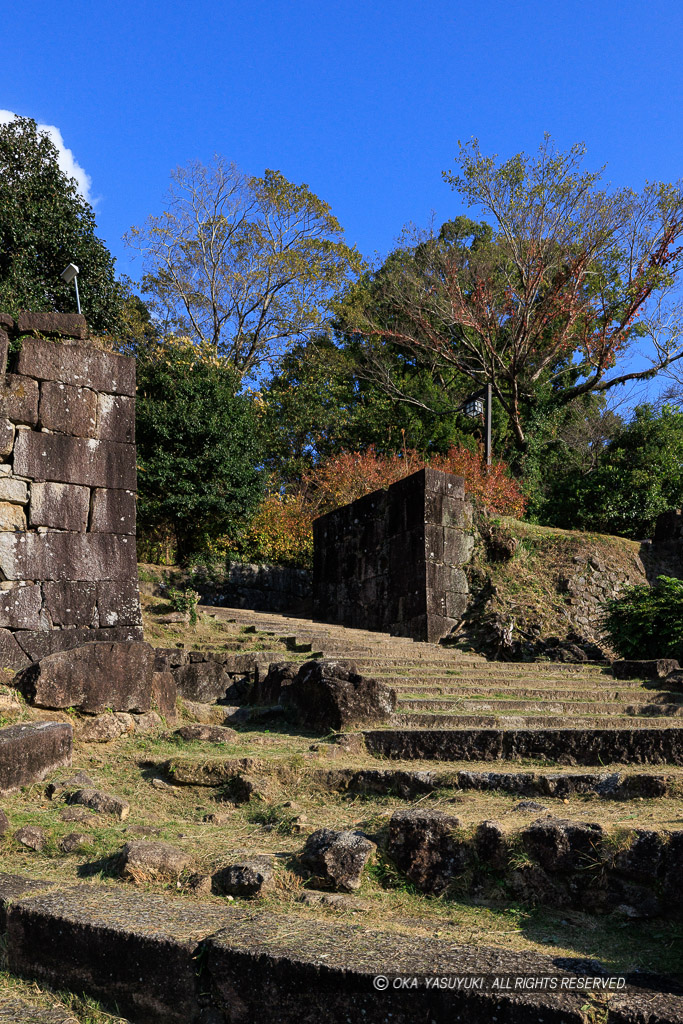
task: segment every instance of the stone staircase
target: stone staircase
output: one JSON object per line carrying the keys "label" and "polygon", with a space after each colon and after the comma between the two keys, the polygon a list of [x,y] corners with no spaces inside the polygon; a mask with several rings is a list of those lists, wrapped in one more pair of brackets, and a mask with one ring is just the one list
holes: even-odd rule
{"label": "stone staircase", "polygon": [[[543,750],[561,762],[565,748],[568,763],[577,763],[577,746],[584,746],[590,759],[582,763],[599,764],[629,756],[639,763],[683,763],[683,694],[665,690],[663,682],[616,681],[609,667],[592,664],[490,662],[481,657],[446,646],[438,646],[372,632],[266,613],[229,609],[211,613],[243,630],[249,629],[285,640],[292,651],[336,659],[394,687],[399,698],[395,717],[387,726],[395,737],[394,754],[388,740],[374,739],[370,746],[380,755],[416,759],[431,757],[452,760],[458,750],[466,760],[491,760],[498,756],[543,756]],[[522,740],[531,732],[522,745],[527,755],[514,755],[515,738]],[[500,741],[492,746],[490,733],[496,733]],[[463,743],[457,743],[454,733],[460,733]]]}
{"label": "stone staircase", "polygon": [[[130,797],[130,818],[98,828],[92,819],[78,826],[100,836],[97,860],[20,853],[8,832],[0,848],[13,861],[0,872],[0,944],[11,989],[0,1000],[0,1021],[71,1024],[72,1016],[19,988],[22,978],[99,999],[135,1024],[295,1023],[314,1020],[452,1024],[679,1024],[683,1019],[683,992],[673,946],[680,941],[683,765],[683,697],[660,684],[617,680],[600,665],[495,663],[451,648],[269,613],[202,607],[229,629],[218,631],[228,657],[257,659],[259,671],[270,662],[324,657],[341,661],[396,688],[399,706],[391,722],[359,733],[321,736],[276,716],[232,721],[234,706],[184,702],[183,715],[210,713],[210,722],[235,729],[229,742],[202,742],[170,736],[119,738],[112,747],[76,742],[73,767],[93,772],[98,783]],[[197,859],[197,879],[236,850],[273,857],[278,884],[261,900],[233,900],[190,887],[190,881],[146,882],[139,890],[109,872],[121,845],[139,834],[165,840]],[[366,872],[358,898],[340,893],[335,907],[305,899],[322,895],[297,875],[306,837],[319,829],[359,830],[378,845],[377,863]],[[501,978],[580,977],[605,973],[623,976],[625,987],[605,1002],[582,991],[436,989],[435,976]],[[7,799],[8,816],[19,822],[32,812],[58,842],[71,826],[51,802],[29,788]],[[447,891],[414,880],[424,864],[446,873]],[[257,654],[232,654],[234,637],[257,635]],[[394,978],[422,976],[418,992],[394,984]],[[187,659],[223,657],[186,647]],[[402,833],[408,867],[396,858]],[[374,983],[390,978],[388,992]]]}

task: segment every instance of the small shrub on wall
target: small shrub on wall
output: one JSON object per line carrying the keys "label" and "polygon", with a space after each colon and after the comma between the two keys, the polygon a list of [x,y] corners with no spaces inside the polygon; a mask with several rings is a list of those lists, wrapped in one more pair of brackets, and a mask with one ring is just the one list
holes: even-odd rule
{"label": "small shrub on wall", "polygon": [[683,662],[683,580],[660,575],[652,588],[646,584],[629,587],[621,597],[609,602],[604,627],[605,633],[612,647],[624,658],[635,659],[673,658]]}

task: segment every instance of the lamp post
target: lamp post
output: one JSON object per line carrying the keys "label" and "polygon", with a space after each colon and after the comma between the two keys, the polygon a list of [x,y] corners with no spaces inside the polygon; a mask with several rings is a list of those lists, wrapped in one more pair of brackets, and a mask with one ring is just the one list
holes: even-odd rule
{"label": "lamp post", "polygon": [[487,466],[491,466],[492,444],[491,409],[492,405],[492,388],[490,383],[480,391],[475,393],[467,398],[461,407],[462,410],[468,417],[484,421],[485,429],[485,457]]}
{"label": "lamp post", "polygon": [[67,284],[74,282],[75,288],[78,314],[81,314],[81,309],[77,278],[79,273],[79,267],[71,262],[65,269],[60,276]]}

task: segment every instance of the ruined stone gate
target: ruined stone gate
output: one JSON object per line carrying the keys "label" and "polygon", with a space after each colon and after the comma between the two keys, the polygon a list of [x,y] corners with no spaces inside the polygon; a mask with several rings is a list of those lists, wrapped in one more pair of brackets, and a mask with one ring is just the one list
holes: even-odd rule
{"label": "ruined stone gate", "polygon": [[323,620],[351,627],[382,631],[434,643],[449,633],[460,620],[467,605],[468,583],[463,567],[470,560],[474,545],[471,511],[465,499],[464,478],[425,467],[383,490],[378,490],[314,521],[314,614]]}
{"label": "ruined stone gate", "polygon": [[87,329],[84,317],[58,314],[22,314],[17,321],[0,314],[0,366],[4,372],[10,337],[19,349],[9,359],[10,372],[0,374],[0,655],[4,666],[18,669],[46,655],[97,640],[142,640],[135,543],[135,359],[87,345]]}

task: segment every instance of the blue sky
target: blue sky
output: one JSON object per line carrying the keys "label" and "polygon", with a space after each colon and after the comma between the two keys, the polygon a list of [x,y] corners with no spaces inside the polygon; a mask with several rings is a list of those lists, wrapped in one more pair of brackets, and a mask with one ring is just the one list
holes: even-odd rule
{"label": "blue sky", "polygon": [[553,0],[390,2],[283,0],[165,2],[34,2],[14,4],[2,3],[3,52],[0,64],[0,107],[57,127],[75,159],[91,178],[99,231],[118,260],[119,269],[138,275],[120,239],[125,229],[159,210],[171,168],[192,159],[207,161],[217,151],[254,174],[273,167],[295,182],[304,181],[332,206],[348,237],[367,256],[387,250],[405,222],[427,223],[433,209],[439,222],[459,212],[458,199],[441,180],[441,171],[452,166],[458,140],[478,135],[484,151],[506,155],[536,148],[545,130],[564,148],[581,139],[588,144],[587,166],[609,163],[608,179],[641,188],[646,179],[676,179],[683,173],[682,92],[683,5],[680,0],[560,2]]}
{"label": "blue sky", "polygon": [[[350,240],[368,258],[388,252],[405,223],[427,224],[433,211],[437,224],[463,211],[456,196],[443,181],[440,172],[453,166],[458,141],[478,136],[483,151],[507,157],[521,150],[534,151],[547,131],[563,149],[582,139],[588,146],[587,169],[607,165],[606,180],[640,189],[647,180],[676,180],[683,176],[683,3],[679,0],[504,0],[430,0],[367,0],[290,0],[129,2],[32,1],[23,5],[1,0],[3,51],[0,66],[0,107],[54,127],[89,181],[100,235],[116,257],[119,271],[138,279],[141,269],[121,242],[124,231],[160,210],[172,167],[220,153],[252,174],[275,168],[294,182],[304,182],[330,204]],[[636,392],[617,390],[626,407],[661,388],[658,382]]]}

